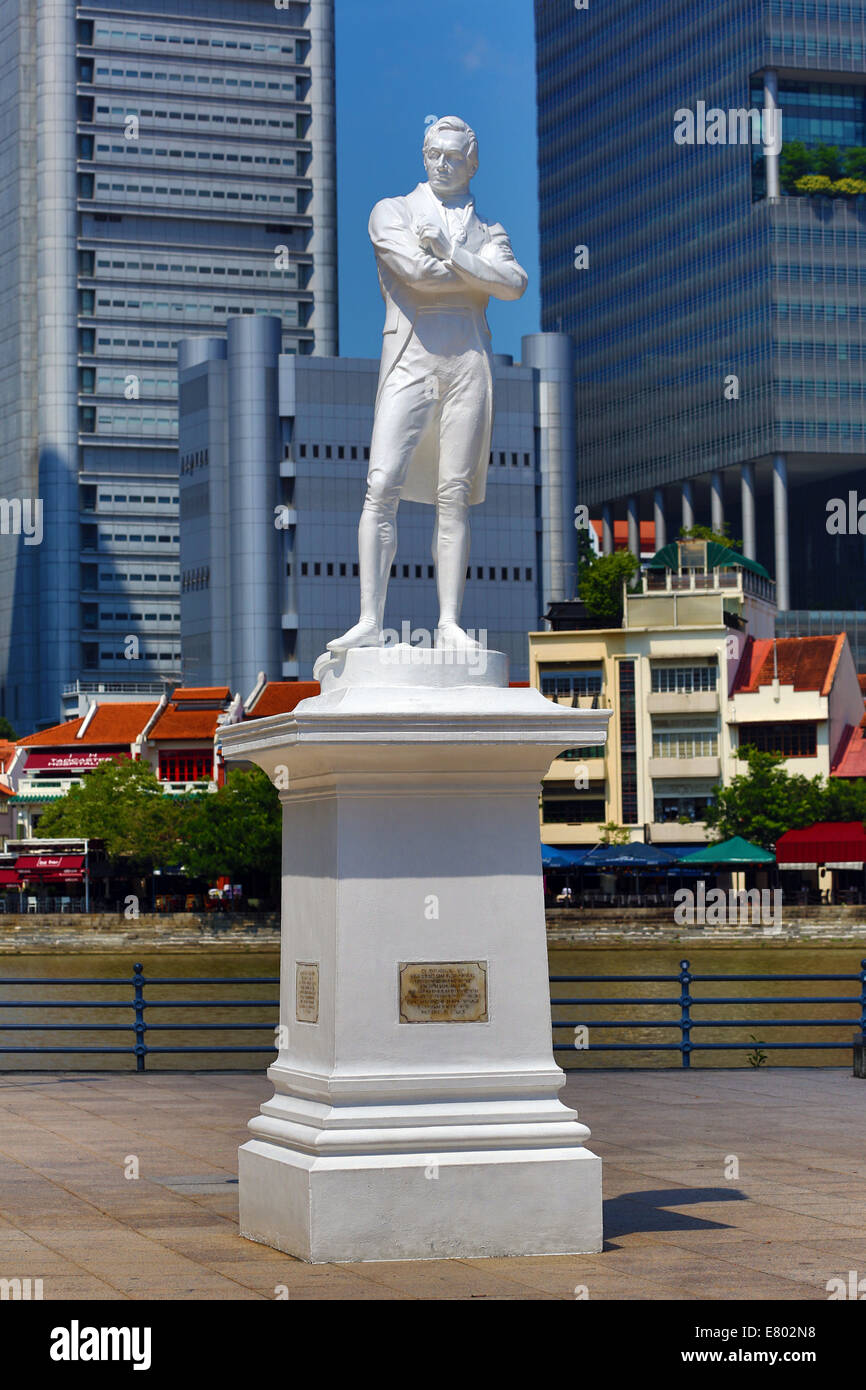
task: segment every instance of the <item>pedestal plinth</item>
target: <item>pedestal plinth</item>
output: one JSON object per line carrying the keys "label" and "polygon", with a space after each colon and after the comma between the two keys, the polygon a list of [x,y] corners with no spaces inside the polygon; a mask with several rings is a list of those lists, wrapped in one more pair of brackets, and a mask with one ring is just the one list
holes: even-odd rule
{"label": "pedestal plinth", "polygon": [[276,1091],[250,1123],[251,1139],[239,1149],[240,1224],[243,1235],[313,1262],[597,1251],[601,1248],[601,1161],[584,1146],[590,1132],[556,1096],[565,1078],[553,1059],[538,817],[539,784],[555,754],[569,747],[604,743],[608,712],[561,708],[531,689],[509,689],[503,655],[400,648],[354,650],[317,667],[323,693],[286,714],[225,730],[225,756],[259,764],[282,790],[283,846],[280,1048],[267,1074]]}

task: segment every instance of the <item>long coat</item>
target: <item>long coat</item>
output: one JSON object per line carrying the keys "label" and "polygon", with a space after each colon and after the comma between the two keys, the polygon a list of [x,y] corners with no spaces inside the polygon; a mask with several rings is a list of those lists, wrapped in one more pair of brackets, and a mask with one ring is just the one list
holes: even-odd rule
{"label": "long coat", "polygon": [[[490,333],[485,313],[490,296],[505,300],[518,299],[525,291],[528,276],[515,260],[507,233],[501,224],[484,222],[472,206],[464,225],[465,236],[446,262],[421,247],[414,229],[420,222],[439,221],[451,238],[444,209],[427,183],[421,183],[408,196],[383,199],[373,207],[368,231],[376,254],[380,286],[386,309],[376,409],[383,403],[383,387],[413,338],[418,310],[424,308],[426,322],[439,304],[444,311],[460,306],[469,309],[472,334],[467,346],[482,345],[490,372]],[[400,495],[404,500],[434,503],[438,470],[438,433],[427,431],[413,454]],[[469,501],[473,504],[484,499],[492,420],[492,390],[489,427],[479,445],[479,457]]]}

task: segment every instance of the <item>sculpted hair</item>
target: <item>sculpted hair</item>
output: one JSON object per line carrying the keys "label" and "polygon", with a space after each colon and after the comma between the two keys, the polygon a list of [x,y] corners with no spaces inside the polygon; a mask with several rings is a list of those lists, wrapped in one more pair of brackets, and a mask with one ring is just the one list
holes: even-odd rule
{"label": "sculpted hair", "polygon": [[425,155],[430,143],[436,134],[441,131],[452,131],[463,135],[467,159],[473,176],[477,171],[479,162],[478,155],[478,141],[474,131],[463,119],[453,116],[447,116],[438,120],[428,128],[425,134],[422,150]]}

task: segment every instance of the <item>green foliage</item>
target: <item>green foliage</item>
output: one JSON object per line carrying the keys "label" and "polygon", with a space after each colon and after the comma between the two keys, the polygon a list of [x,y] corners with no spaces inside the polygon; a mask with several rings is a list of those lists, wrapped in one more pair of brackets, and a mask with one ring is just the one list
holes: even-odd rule
{"label": "green foliage", "polygon": [[615,821],[611,821],[600,826],[600,843],[611,845],[621,845],[629,843],[630,837],[630,831],[625,827],[619,827]]}
{"label": "green foliage", "polygon": [[813,169],[812,158],[812,153],[801,140],[784,143],[780,158],[780,182],[785,192],[792,192],[796,186],[797,180],[808,174]]}
{"label": "green foliage", "polygon": [[866,821],[866,779],[809,778],[799,774],[791,775],[783,768],[781,757],[741,745],[738,756],[747,763],[749,772],[735,776],[728,787],[716,788],[705,818],[723,841],[738,835],[768,850],[773,850],[778,838],[789,829],[802,828],[821,821]]}
{"label": "green foliage", "polygon": [[179,795],[166,793],[147,762],[126,760],[101,764],[85,776],[83,783],[48,808],[39,821],[40,837],[66,836],[104,839],[109,860],[124,860],[143,873],[155,867],[182,864],[189,876],[214,879],[223,873],[235,879],[257,873],[269,876],[280,872],[281,818],[278,793],[261,769],[230,771],[224,786],[214,793]]}
{"label": "green foliage", "polygon": [[16,741],[18,737],[17,733],[6,717],[0,717],[0,739],[5,739],[9,741]]}
{"label": "green foliage", "polygon": [[716,531],[705,525],[696,524],[688,528],[681,528],[679,532],[679,539],[688,539],[703,540],[715,543],[732,550],[738,550],[742,548],[742,540],[729,537],[727,523],[724,523],[721,531]]}
{"label": "green foliage", "polygon": [[780,180],[783,191],[787,193],[813,196],[852,197],[866,194],[866,147],[853,147],[843,152],[837,147],[822,145],[807,148],[802,141],[792,141],[783,147],[780,159]]}
{"label": "green foliage", "polygon": [[849,197],[859,196],[866,193],[866,181],[862,178],[853,178],[849,177],[840,179],[833,184],[833,189],[834,195],[839,195]]}
{"label": "green foliage", "polygon": [[754,1068],[759,1068],[767,1062],[767,1054],[761,1050],[763,1046],[763,1040],[759,1040],[754,1034],[750,1034],[750,1039],[755,1045],[753,1051],[747,1055],[747,1059],[750,1065]]}
{"label": "green foliage", "polygon": [[866,147],[853,147],[846,150],[843,157],[843,170],[846,177],[855,180],[866,180]]}
{"label": "green foliage", "polygon": [[225,784],[214,794],[196,798],[191,808],[187,827],[188,839],[183,858],[184,865],[192,875],[209,878],[225,873],[235,879],[255,873],[275,875],[280,871],[281,839],[281,816],[278,793],[264,772],[257,768],[230,771]]}
{"label": "green foliage", "polygon": [[819,145],[814,149],[811,167],[815,174],[826,177],[834,181],[841,177],[842,172],[840,151],[838,147],[832,146]]}
{"label": "green foliage", "polygon": [[126,859],[137,869],[146,870],[155,865],[177,863],[185,851],[185,821],[189,799],[165,794],[150,765],[144,761],[118,760],[103,763],[85,776],[81,785],[48,807],[39,821],[39,837],[47,838],[63,836],[104,839],[109,860]]}
{"label": "green foliage", "polygon": [[629,550],[622,550],[606,556],[592,556],[578,567],[579,595],[587,610],[594,617],[611,625],[621,622],[623,610],[623,583],[630,583],[639,568],[639,561]]}
{"label": "green foliage", "polygon": [[810,174],[800,178],[796,182],[795,187],[798,193],[814,196],[819,195],[831,195],[833,190],[833,181],[830,177]]}

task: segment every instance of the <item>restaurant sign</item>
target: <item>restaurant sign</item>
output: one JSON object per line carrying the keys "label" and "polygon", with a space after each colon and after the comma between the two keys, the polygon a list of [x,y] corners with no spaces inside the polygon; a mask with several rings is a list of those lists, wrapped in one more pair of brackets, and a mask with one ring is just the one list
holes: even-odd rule
{"label": "restaurant sign", "polygon": [[119,758],[129,758],[129,753],[98,751],[88,749],[70,751],[46,752],[28,752],[26,768],[27,772],[38,771],[48,771],[77,773],[94,769],[101,763]]}

